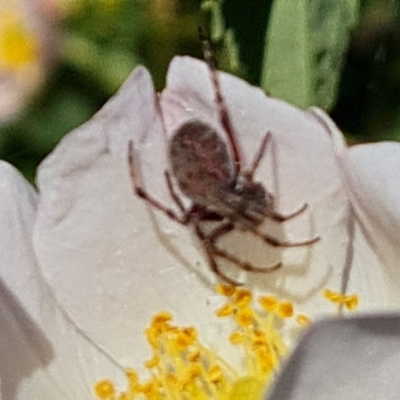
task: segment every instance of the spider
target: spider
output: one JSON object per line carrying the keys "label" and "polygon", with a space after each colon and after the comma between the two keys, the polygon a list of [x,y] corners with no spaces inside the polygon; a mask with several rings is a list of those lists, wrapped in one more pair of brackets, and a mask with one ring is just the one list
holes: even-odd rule
{"label": "spider", "polygon": [[[136,170],[133,140],[128,143],[128,160],[133,188],[136,195],[180,224],[193,227],[195,233],[201,244],[211,269],[219,278],[229,284],[237,286],[242,284],[226,276],[220,269],[216,259],[224,259],[242,269],[249,272],[264,273],[278,270],[282,265],[281,261],[266,268],[260,268],[242,260],[217,246],[218,240],[223,236],[236,229],[247,232],[274,247],[299,247],[311,245],[319,241],[319,237],[300,242],[281,241],[261,231],[260,227],[266,218],[279,222],[287,221],[303,213],[307,207],[306,203],[293,213],[286,215],[281,214],[275,210],[273,196],[258,182],[254,182],[254,175],[265,154],[267,146],[271,139],[271,131],[265,134],[253,161],[247,170],[242,170],[243,164],[236,136],[221,90],[217,70],[208,43],[203,41],[205,58],[210,74],[220,123],[224,130],[230,150],[213,127],[197,119],[187,121],[177,128],[169,144],[169,155],[172,171],[165,170],[164,174],[171,197],[180,211],[179,213],[164,205],[149,194],[144,188]],[[182,192],[192,203],[190,207],[185,207],[181,198],[175,189],[172,176]],[[215,223],[213,229],[206,231],[203,225],[208,222]]]}

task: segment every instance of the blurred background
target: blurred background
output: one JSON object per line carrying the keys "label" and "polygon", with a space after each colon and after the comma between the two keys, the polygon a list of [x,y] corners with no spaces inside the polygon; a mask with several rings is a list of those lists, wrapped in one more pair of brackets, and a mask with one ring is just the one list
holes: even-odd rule
{"label": "blurred background", "polygon": [[[111,97],[137,64],[143,64],[151,71],[157,90],[162,90],[168,63],[174,55],[189,55],[202,58],[198,32],[200,26],[211,37],[219,67],[263,87],[267,92],[303,107],[317,105],[329,112],[351,143],[400,139],[400,0],[252,0],[244,1],[232,0],[0,0],[0,157],[16,166],[32,182],[37,166],[64,135],[87,120]],[[307,65],[301,72],[293,71],[300,65]]]}

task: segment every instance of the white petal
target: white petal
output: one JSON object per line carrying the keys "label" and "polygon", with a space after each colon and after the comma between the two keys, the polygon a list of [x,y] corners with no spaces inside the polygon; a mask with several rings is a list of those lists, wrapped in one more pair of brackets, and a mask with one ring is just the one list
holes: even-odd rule
{"label": "white petal", "polygon": [[398,373],[400,366],[400,316],[386,316],[331,320],[317,323],[302,340],[282,371],[273,389],[267,398],[271,400],[306,400],[313,399],[336,400],[395,400],[399,398],[400,384]]}
{"label": "white petal", "polygon": [[144,337],[144,330],[153,314],[162,310],[169,310],[178,315],[179,323],[204,324],[209,336],[226,339],[227,333],[216,332],[211,323],[215,306],[213,290],[198,279],[187,258],[183,263],[179,251],[186,246],[190,257],[198,253],[191,243],[186,228],[181,228],[167,218],[155,218],[151,209],[132,192],[127,159],[128,141],[133,139],[146,188],[160,200],[169,199],[163,173],[166,165],[164,139],[150,76],[144,68],[138,68],[112,100],[90,121],[66,137],[40,168],[38,183],[41,194],[34,237],[36,250],[46,278],[56,292],[58,298],[74,321],[97,343],[111,353],[123,364],[136,367],[149,357],[149,350]]}
{"label": "white petal", "polygon": [[381,143],[377,144],[353,146],[347,153],[343,154],[341,160],[349,191],[356,214],[369,241],[377,256],[384,266],[385,278],[385,283],[388,287],[387,291],[392,295],[392,301],[400,305],[400,269],[399,265],[400,255],[400,190],[396,172],[400,167],[400,145],[396,143]]}
{"label": "white petal", "polygon": [[313,113],[320,122],[324,125],[331,135],[338,165],[341,171],[344,186],[351,204],[354,221],[354,239],[352,243],[352,259],[348,287],[348,292],[355,291],[360,294],[362,309],[371,310],[393,309],[398,310],[400,306],[400,278],[398,262],[400,258],[400,241],[398,233],[400,226],[400,196],[395,171],[399,169],[400,159],[400,146],[396,143],[385,143],[366,145],[358,145],[347,148],[342,145],[342,136],[329,118],[320,110],[314,109]]}
{"label": "white petal", "polygon": [[22,400],[36,398],[42,400],[88,398],[92,396],[93,383],[107,374],[117,377],[122,372],[107,359],[68,322],[58,308],[52,295],[43,281],[32,248],[31,237],[36,211],[36,194],[34,190],[14,168],[5,163],[0,163],[0,227],[0,376],[0,398],[5,400],[12,399]]}

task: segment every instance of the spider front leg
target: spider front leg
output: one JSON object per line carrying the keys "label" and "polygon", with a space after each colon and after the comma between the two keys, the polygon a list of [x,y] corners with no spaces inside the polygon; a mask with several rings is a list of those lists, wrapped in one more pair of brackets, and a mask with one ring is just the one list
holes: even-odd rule
{"label": "spider front leg", "polygon": [[290,214],[285,215],[275,211],[270,211],[267,213],[267,217],[277,222],[284,222],[294,218],[295,217],[301,214],[308,208],[308,204],[304,203],[299,209],[295,211]]}
{"label": "spider front leg", "polygon": [[202,231],[197,221],[194,221],[195,232],[198,237],[199,241],[202,245],[205,254],[210,268],[215,275],[223,281],[228,284],[234,286],[242,286],[243,284],[236,281],[230,278],[221,272],[217,263],[216,263],[214,250],[213,246],[210,241],[206,234]]}
{"label": "spider front leg", "polygon": [[222,258],[235,265],[239,268],[249,272],[262,273],[272,272],[278,269],[282,266],[281,261],[267,268],[256,267],[249,263],[245,262],[221,249],[217,248],[215,243],[217,239],[233,230],[235,225],[230,221],[226,221],[212,231],[206,236],[197,223],[195,223],[196,233],[203,245],[204,250],[207,256],[211,270],[222,280],[231,285],[238,286],[244,285],[230,278],[223,273],[221,271],[214,257]]}
{"label": "spider front leg", "polygon": [[[261,161],[265,155],[266,149],[272,138],[272,135],[270,131],[266,132],[254,159],[249,169],[243,173],[249,180],[253,180],[255,172],[258,168]],[[308,204],[304,203],[299,209],[289,214],[285,215],[275,211],[270,211],[265,215],[269,218],[277,222],[283,222],[294,218],[302,213],[308,208]]]}
{"label": "spider front leg", "polygon": [[275,238],[270,235],[260,232],[256,229],[252,230],[250,230],[250,232],[264,241],[274,247],[290,248],[293,247],[302,247],[311,245],[319,241],[321,237],[317,236],[311,239],[305,241],[295,242],[285,241],[281,241]]}
{"label": "spider front leg", "polygon": [[[144,189],[136,170],[135,164],[134,149],[133,141],[131,139],[128,144],[128,161],[130,172],[131,180],[135,194],[142,199],[147,202],[152,206],[162,212],[171,219],[183,225],[187,225],[189,221],[189,214],[184,208],[180,201],[179,203],[174,196],[176,196],[172,189],[172,197],[179,207],[184,214],[182,217],[176,214],[175,211],[170,208],[165,206],[154,198]],[[167,179],[167,184],[171,192],[170,184],[172,185],[169,179]]]}
{"label": "spider front leg", "polygon": [[247,271],[259,273],[271,272],[276,270],[280,268],[283,263],[279,262],[272,266],[267,268],[254,267],[252,264],[245,262],[230,254],[216,247],[216,243],[217,239],[233,230],[235,227],[231,221],[227,221],[216,228],[207,236],[207,240],[210,244],[212,248],[213,253],[219,257],[223,258],[236,265],[240,268]]}

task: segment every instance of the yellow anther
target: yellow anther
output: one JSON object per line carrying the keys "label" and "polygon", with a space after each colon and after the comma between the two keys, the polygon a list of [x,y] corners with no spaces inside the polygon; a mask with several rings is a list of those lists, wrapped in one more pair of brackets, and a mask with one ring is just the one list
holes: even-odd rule
{"label": "yellow anther", "polygon": [[145,362],[145,364],[144,364],[147,369],[151,369],[155,367],[160,364],[160,359],[158,355],[154,355],[151,359]]}
{"label": "yellow anther", "polygon": [[280,317],[283,318],[289,318],[293,316],[293,304],[290,302],[282,302],[280,303],[279,303],[277,312]]}
{"label": "yellow anther", "polygon": [[158,398],[157,396],[159,388],[159,387],[158,383],[154,381],[149,381],[151,382],[147,382],[141,387],[140,392],[142,393],[150,399],[153,398]]}
{"label": "yellow anther", "polygon": [[221,381],[223,376],[223,373],[220,366],[218,365],[213,365],[207,372],[207,376],[210,381],[214,383]]}
{"label": "yellow anther", "polygon": [[264,347],[267,343],[267,342],[265,338],[253,338],[252,345],[252,349],[255,350],[259,348]]}
{"label": "yellow anther", "polygon": [[177,333],[176,342],[176,343],[180,348],[185,349],[196,341],[197,337],[197,333],[195,329],[193,327],[183,328],[180,332]]}
{"label": "yellow anther", "polygon": [[109,380],[103,380],[98,382],[95,386],[94,391],[95,389],[95,394],[100,398],[98,399],[107,400],[112,400],[115,398],[116,390],[114,384]]}
{"label": "yellow anther", "polygon": [[166,311],[164,311],[159,313],[158,313],[152,318],[151,325],[152,326],[162,325],[172,320],[172,318],[173,318],[171,313]]}
{"label": "yellow anther", "polygon": [[344,304],[348,309],[352,311],[353,310],[357,307],[359,303],[359,299],[358,295],[348,295],[350,296],[346,296],[346,298],[344,302]]}
{"label": "yellow anther", "polygon": [[138,381],[138,377],[136,372],[132,369],[130,368],[126,368],[125,371],[126,376],[130,381],[134,381],[136,382]]}
{"label": "yellow anther", "polygon": [[221,307],[216,311],[216,315],[219,317],[224,317],[231,316],[233,313],[235,309],[233,305],[229,303],[227,303]]}
{"label": "yellow anther", "polygon": [[200,358],[201,354],[199,350],[195,350],[188,354],[188,361],[191,362],[198,362]]}
{"label": "yellow anther", "polygon": [[243,343],[245,339],[245,335],[241,332],[237,332],[238,331],[231,333],[231,335],[229,337],[229,341],[233,344],[238,344]]}
{"label": "yellow anther", "polygon": [[251,303],[252,299],[252,295],[250,291],[245,289],[239,289],[236,291],[235,298],[235,303],[238,307],[242,307],[247,306]]}
{"label": "yellow anther", "polygon": [[297,323],[302,326],[304,326],[310,324],[311,322],[310,318],[304,314],[299,314],[296,318]]}
{"label": "yellow anther", "polygon": [[200,363],[192,363],[194,364],[190,365],[189,372],[192,380],[202,375],[203,373],[203,368]]}
{"label": "yellow anther", "polygon": [[337,292],[327,289],[325,289],[324,292],[324,297],[328,300],[335,303],[339,303],[343,299],[343,295]]}
{"label": "yellow anther", "polygon": [[216,292],[226,297],[230,297],[234,295],[237,289],[235,286],[219,284],[219,285],[216,286]]}
{"label": "yellow anther", "polygon": [[238,311],[235,318],[237,324],[242,327],[247,327],[252,324],[253,324],[254,320],[254,312],[250,309],[246,308]]}
{"label": "yellow anther", "polygon": [[158,348],[159,344],[159,341],[158,341],[160,333],[159,333],[158,329],[155,329],[152,327],[145,329],[145,333],[147,338],[148,343],[154,348]]}
{"label": "yellow anther", "polygon": [[266,332],[262,330],[259,329],[255,329],[253,333],[254,338],[256,339],[260,339],[265,340],[266,338]]}
{"label": "yellow anther", "polygon": [[339,293],[333,291],[328,289],[325,289],[324,293],[324,297],[333,303],[341,305],[344,305],[347,309],[352,310],[353,310],[357,307],[359,302],[359,298],[357,294],[350,295],[346,295]]}
{"label": "yellow anther", "polygon": [[268,312],[273,312],[275,309],[278,303],[276,297],[272,296],[261,296],[258,300],[263,309],[264,309]]}

